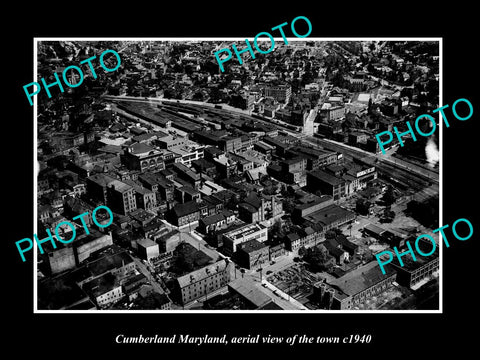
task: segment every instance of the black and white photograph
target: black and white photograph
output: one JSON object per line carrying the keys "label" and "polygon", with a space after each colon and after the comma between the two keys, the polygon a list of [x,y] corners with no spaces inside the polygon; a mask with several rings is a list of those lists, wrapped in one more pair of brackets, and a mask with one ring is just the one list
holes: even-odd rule
{"label": "black and white photograph", "polygon": [[3,285],[6,354],[55,359],[70,357],[227,359],[231,357],[264,358],[433,358],[449,353],[474,354],[477,333],[468,327],[478,319],[473,299],[479,240],[477,161],[479,99],[477,90],[476,13],[473,6],[461,1],[450,4],[410,2],[219,3],[51,3],[15,4],[5,10],[2,87],[3,116],[4,261],[6,268]]}
{"label": "black and white photograph", "polygon": [[[142,310],[247,311],[440,310],[439,232],[432,233],[439,225],[440,122],[418,117],[439,108],[440,40],[339,40],[301,39],[280,45],[277,37],[272,53],[250,56],[248,52],[226,64],[223,73],[214,54],[230,46],[230,40],[38,40],[37,71],[39,93],[37,97],[37,238],[43,239],[54,233],[58,238],[42,245],[43,254],[37,253],[37,310]],[[382,257],[408,250],[407,243],[418,248],[417,254],[406,254],[390,262]],[[390,142],[374,135],[404,133]],[[431,232],[435,242],[415,238]],[[257,42],[264,51],[272,41]],[[407,121],[419,130],[408,133]],[[99,206],[107,206],[110,211],[93,211]],[[244,45],[234,40],[237,51]]]}

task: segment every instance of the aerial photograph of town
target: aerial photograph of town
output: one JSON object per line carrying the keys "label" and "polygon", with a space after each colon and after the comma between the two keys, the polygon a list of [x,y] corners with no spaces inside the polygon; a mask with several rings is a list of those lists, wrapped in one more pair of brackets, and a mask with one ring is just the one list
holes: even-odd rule
{"label": "aerial photograph of town", "polygon": [[[36,41],[36,81],[44,86],[36,99],[36,233],[41,240],[55,233],[72,242],[43,243],[43,253],[37,250],[35,268],[37,309],[52,311],[279,311],[343,312],[348,311],[439,311],[441,301],[440,234],[431,235],[439,245],[429,256],[403,257],[380,267],[376,255],[385,251],[407,252],[407,242],[440,227],[440,120],[433,136],[412,136],[407,120],[427,132],[433,125],[428,119],[415,120],[440,106],[441,55],[439,40],[383,39],[348,40],[294,39],[286,44],[278,42],[271,53],[242,54],[242,64],[234,57],[220,67],[214,53],[235,43],[240,50],[246,42],[228,39],[43,39]],[[376,135],[383,132],[402,133],[383,146],[383,152]],[[421,241],[419,246],[431,249],[431,243]]]}

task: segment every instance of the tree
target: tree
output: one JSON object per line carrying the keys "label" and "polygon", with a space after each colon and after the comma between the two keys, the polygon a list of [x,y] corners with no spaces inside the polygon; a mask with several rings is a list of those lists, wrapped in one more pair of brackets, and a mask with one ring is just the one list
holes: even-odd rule
{"label": "tree", "polygon": [[393,205],[391,204],[395,203],[396,198],[395,196],[393,187],[390,184],[382,198],[386,206]]}
{"label": "tree", "polygon": [[368,215],[370,207],[371,207],[371,203],[367,200],[361,198],[356,201],[356,210],[359,214],[364,215]]}
{"label": "tree", "polygon": [[298,251],[298,255],[304,257],[302,256],[306,255],[307,252],[305,247],[303,246],[301,247],[300,247]]}
{"label": "tree", "polygon": [[331,271],[333,266],[333,262],[331,257],[323,246],[323,250],[318,246],[311,248],[307,249],[305,254],[302,258],[307,262],[308,262],[313,271]]}
{"label": "tree", "polygon": [[193,95],[192,99],[196,101],[202,101],[204,100],[204,96],[202,92],[199,91],[197,92]]}
{"label": "tree", "polygon": [[381,219],[380,218],[380,222],[385,223],[391,223],[394,219],[396,214],[395,213],[395,212],[387,208],[386,208],[383,213],[383,215]]}
{"label": "tree", "polygon": [[327,230],[327,232],[325,234],[325,238],[328,239],[335,239],[338,235],[342,235],[342,231],[340,229],[336,228],[334,228]]}

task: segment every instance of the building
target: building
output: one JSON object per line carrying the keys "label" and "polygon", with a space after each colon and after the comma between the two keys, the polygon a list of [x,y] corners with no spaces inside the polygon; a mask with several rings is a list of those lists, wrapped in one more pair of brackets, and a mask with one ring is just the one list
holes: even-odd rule
{"label": "building", "polygon": [[205,146],[201,145],[187,139],[184,144],[172,146],[169,146],[168,149],[173,153],[179,157],[179,162],[185,165],[190,166],[193,161],[200,159],[204,157],[204,152]]}
{"label": "building", "polygon": [[340,198],[345,196],[346,190],[346,181],[342,179],[328,173],[322,170],[317,169],[313,171],[307,172],[307,186],[314,192],[320,190],[324,194],[332,196],[334,200],[339,200]]}
{"label": "building", "polygon": [[137,170],[141,172],[149,170],[162,170],[165,168],[164,159],[164,151],[162,150],[156,149],[144,143],[135,143],[125,147],[124,152],[121,158],[122,163],[130,170]]}
{"label": "building", "polygon": [[281,103],[287,104],[289,101],[291,96],[292,90],[291,86],[289,85],[269,85],[271,86],[266,86],[264,89],[265,97],[271,97],[273,98],[277,101]]}
{"label": "building", "polygon": [[279,168],[276,174],[272,174],[273,176],[282,181],[291,184],[299,184],[305,181],[305,174],[307,166],[307,158],[303,157],[295,157],[293,158],[284,160],[279,163]]}
{"label": "building", "polygon": [[213,264],[208,265],[183,276],[178,277],[175,281],[175,287],[174,291],[182,304],[186,305],[198,299],[201,300],[207,300],[208,296],[209,295],[227,286],[230,281],[230,264],[223,260],[221,260]]}
{"label": "building", "polygon": [[125,183],[133,187],[135,194],[136,203],[138,208],[143,209],[149,211],[154,211],[157,206],[157,198],[154,191],[148,189],[131,180],[124,180]]}
{"label": "building", "polygon": [[266,143],[262,141],[258,141],[258,142],[254,144],[254,150],[258,151],[270,157],[275,149],[275,147]]}
{"label": "building", "polygon": [[201,195],[199,191],[187,185],[188,186],[182,186],[174,190],[175,199],[181,203],[192,201],[200,202],[201,198]]}
{"label": "building", "polygon": [[201,182],[201,176],[185,165],[181,163],[176,163],[172,165],[172,169],[178,176],[180,178],[187,182],[192,187],[195,189],[199,189]]}
{"label": "building", "polygon": [[125,278],[121,281],[123,293],[128,296],[129,301],[131,301],[138,297],[138,293],[142,285],[147,283],[147,279],[144,275],[140,273],[141,274],[133,274]]}
{"label": "building", "polygon": [[[228,286],[229,292],[233,294],[237,294],[248,303],[253,310],[267,309],[266,307],[272,304],[275,305],[272,298],[257,288],[251,286],[250,282],[249,282],[242,278],[237,278],[229,283]],[[282,310],[282,308],[276,308],[272,310]]]}
{"label": "building", "polygon": [[172,253],[181,242],[181,235],[179,231],[177,230],[173,230],[154,238],[154,239],[159,245],[159,249],[162,254],[168,254]]}
{"label": "building", "polygon": [[345,115],[345,106],[343,105],[335,105],[327,102],[323,104],[320,110],[320,115],[323,117],[324,121],[336,121],[341,119],[346,116]]}
{"label": "building", "polygon": [[299,220],[304,218],[309,215],[326,207],[333,204],[333,197],[329,195],[313,196],[308,196],[305,198],[298,199],[300,203],[296,205],[292,213],[292,218]]}
{"label": "building", "polygon": [[109,176],[102,174],[94,174],[96,175],[89,176],[86,180],[87,194],[93,199],[100,201],[100,202],[107,203],[107,188],[110,183],[115,179]]}
{"label": "building", "polygon": [[263,264],[269,262],[269,248],[264,244],[254,239],[239,244],[237,248],[236,259],[239,265],[245,268],[250,269],[255,269],[259,268]]}
{"label": "building", "polygon": [[193,160],[191,163],[192,167],[197,173],[206,175],[213,178],[217,175],[216,172],[216,166],[214,163],[203,158],[197,160]]}
{"label": "building", "polygon": [[307,159],[306,170],[314,170],[324,166],[334,164],[338,161],[338,157],[337,153],[329,151],[322,149],[316,149],[304,146],[295,146],[287,149],[287,155],[291,158],[295,158],[299,157]]}
{"label": "building", "polygon": [[[419,282],[432,276],[439,270],[439,247],[436,245],[436,251],[432,254],[428,256],[416,256],[416,261],[413,261],[412,256],[406,256],[402,257],[403,265],[402,267],[397,261],[393,261],[387,266],[392,266],[397,273],[397,281],[400,285],[408,287],[413,287],[419,283]],[[432,248],[432,243],[422,238],[418,243],[419,249],[426,254],[431,252]],[[411,238],[409,241],[410,244],[414,243],[415,239]]]}
{"label": "building", "polygon": [[238,205],[239,217],[242,220],[248,223],[252,223],[261,222],[283,215],[283,206],[282,202],[276,199],[275,196],[265,196],[263,195],[259,196],[252,192],[244,201]]}
{"label": "building", "polygon": [[322,244],[326,248],[329,253],[335,260],[337,264],[338,265],[342,265],[347,261],[348,263],[349,257],[349,253],[344,249],[342,247],[335,239],[327,239],[329,240],[325,240]]}
{"label": "building", "polygon": [[377,179],[377,174],[376,170],[374,166],[362,166],[351,162],[347,162],[341,165],[330,165],[325,168],[325,171],[334,176],[345,181],[345,196],[349,196],[358,191],[363,189],[367,187],[368,182]]}
{"label": "building", "polygon": [[174,225],[179,227],[193,223],[199,220],[201,215],[200,209],[200,205],[195,201],[190,201],[185,203],[175,205],[172,210],[171,209],[167,215],[169,221]]}
{"label": "building", "polygon": [[81,286],[86,283],[107,273],[114,275],[120,280],[128,276],[136,271],[136,265],[132,257],[125,251],[115,245],[113,245],[103,250],[102,251],[101,255],[85,262],[82,266],[72,272],[75,282]]}
{"label": "building", "polygon": [[242,149],[242,142],[241,137],[230,136],[226,135],[228,136],[223,136],[218,142],[218,146],[222,151],[227,152],[231,152],[233,153]]}
{"label": "building", "polygon": [[107,191],[107,205],[113,212],[122,214],[123,215],[127,215],[128,213],[137,209],[137,206],[135,194],[135,189],[131,186],[125,183],[118,180],[113,180],[108,184]]}
{"label": "building", "polygon": [[270,261],[272,261],[276,259],[285,255],[285,244],[283,243],[278,243],[280,244],[272,245],[269,248],[269,253]]}
{"label": "building", "polygon": [[392,269],[387,269],[385,276],[382,272],[377,261],[373,261],[367,264],[349,272],[342,276],[327,283],[319,283],[314,285],[314,298],[321,308],[336,310],[348,310],[353,309],[372,297],[377,295],[390,288],[392,284],[396,279],[397,273]]}
{"label": "building", "polygon": [[321,225],[324,231],[334,228],[342,226],[344,224],[354,221],[356,217],[356,214],[338,205],[332,204],[320,210],[314,212],[304,217],[304,222],[302,224],[312,226],[317,225]]}
{"label": "building", "polygon": [[107,307],[107,306],[120,300],[124,295],[122,287],[116,276],[110,273],[107,273],[99,277],[91,280],[83,284],[83,290],[94,300],[97,305],[101,308]]}
{"label": "building", "polygon": [[260,224],[246,224],[242,226],[233,230],[227,232],[223,234],[223,245],[226,252],[233,255],[237,250],[238,245],[247,241],[255,239],[260,242],[265,242],[268,238],[268,229],[264,226]]}
{"label": "building", "polygon": [[368,138],[368,134],[354,131],[354,132],[349,133],[348,138],[348,143],[351,145],[366,144]]}
{"label": "building", "polygon": [[49,249],[45,251],[44,259],[48,264],[52,275],[66,270],[73,269],[81,263],[89,258],[91,254],[107,247],[113,244],[113,242],[111,234],[103,234],[90,228],[90,234],[79,235],[74,241],[61,247],[57,246],[57,249]]}
{"label": "building", "polygon": [[225,209],[222,213],[220,213],[205,217],[199,220],[198,232],[199,231],[204,234],[209,234],[210,232],[214,232],[225,228],[233,222],[235,221],[236,217],[234,213]]}
{"label": "building", "polygon": [[151,258],[158,257],[160,253],[159,250],[159,245],[155,242],[149,239],[140,239],[142,240],[137,240],[137,251],[142,259],[149,261]]}
{"label": "building", "polygon": [[297,231],[287,234],[285,238],[285,249],[292,252],[296,251],[301,247],[307,248],[315,245],[324,238],[324,231],[322,226],[318,224],[317,224],[303,228],[296,229]]}

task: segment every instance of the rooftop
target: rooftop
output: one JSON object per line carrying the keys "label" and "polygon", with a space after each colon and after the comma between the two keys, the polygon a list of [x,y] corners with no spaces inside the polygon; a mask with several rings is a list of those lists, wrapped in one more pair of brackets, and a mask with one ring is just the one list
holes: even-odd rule
{"label": "rooftop", "polygon": [[196,201],[191,201],[184,203],[175,205],[173,209],[177,217],[181,217],[195,212],[199,210],[198,205]]}
{"label": "rooftop", "polygon": [[337,186],[345,182],[341,179],[322,170],[318,169],[319,170],[310,171],[309,173],[316,178],[328,184],[333,186]]}
{"label": "rooftop", "polygon": [[139,142],[133,144],[129,147],[132,154],[139,155],[147,155],[151,153],[160,153],[160,151],[144,143]]}
{"label": "rooftop", "polygon": [[222,214],[217,214],[209,216],[208,216],[201,219],[200,221],[206,225],[209,225],[217,223],[225,219],[225,216]]}
{"label": "rooftop", "polygon": [[231,231],[224,234],[224,236],[230,238],[234,240],[247,236],[257,231],[259,231],[265,229],[264,225],[259,224],[255,223],[257,224],[246,224],[241,227]]}
{"label": "rooftop", "polygon": [[268,247],[264,244],[254,239],[253,239],[238,245],[238,249],[241,250],[246,253],[250,253],[263,249]]}
{"label": "rooftop", "polygon": [[374,224],[371,223],[366,226],[363,228],[378,235],[380,235],[386,231],[386,230]]}
{"label": "rooftop", "polygon": [[395,273],[395,270],[386,268],[386,275],[383,274],[376,260],[369,263],[347,273],[343,276],[330,282],[330,285],[336,289],[349,296],[353,296],[363,291],[384,280]]}
{"label": "rooftop", "polygon": [[137,240],[137,244],[142,247],[144,248],[148,248],[153,246],[157,246],[159,245],[155,242],[149,239],[140,239],[142,240]]}
{"label": "rooftop", "polygon": [[123,193],[125,192],[133,189],[132,186],[129,185],[121,181],[114,179],[116,180],[113,180],[107,185],[111,188],[119,192]]}
{"label": "rooftop", "polygon": [[333,204],[306,216],[305,215],[305,219],[315,224],[320,224],[325,227],[345,218],[346,217],[354,217],[355,215],[354,213],[339,206],[334,204]]}
{"label": "rooftop", "polygon": [[111,273],[107,273],[99,277],[89,281],[83,285],[83,289],[87,292],[90,292],[95,298],[104,294],[114,289],[115,288],[120,286],[115,276]]}
{"label": "rooftop", "polygon": [[182,276],[178,277],[177,281],[180,287],[183,288],[207,278],[216,274],[224,271],[227,267],[227,262],[223,259],[213,264],[210,264],[206,266]]}
{"label": "rooftop", "polygon": [[266,306],[267,304],[271,303],[271,298],[263,292],[255,287],[251,286],[251,284],[245,280],[239,278],[229,283],[229,287],[236,292],[246,299],[251,303],[257,308]]}

